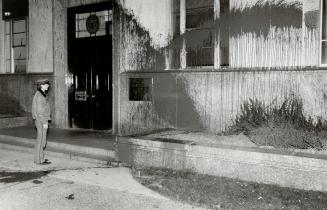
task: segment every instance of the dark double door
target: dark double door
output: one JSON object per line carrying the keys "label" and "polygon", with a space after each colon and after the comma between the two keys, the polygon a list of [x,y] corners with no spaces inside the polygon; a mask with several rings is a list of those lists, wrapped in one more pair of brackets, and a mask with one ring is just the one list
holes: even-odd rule
{"label": "dark double door", "polygon": [[[70,89],[69,100],[69,113],[72,126],[82,128],[103,130],[112,128],[112,38],[110,34],[99,36],[76,38],[74,27],[74,23],[68,24],[69,29],[69,46],[68,50],[69,64],[69,68],[72,75],[72,79],[73,83]],[[68,17],[74,19],[75,15],[74,14],[80,10],[73,10]]]}

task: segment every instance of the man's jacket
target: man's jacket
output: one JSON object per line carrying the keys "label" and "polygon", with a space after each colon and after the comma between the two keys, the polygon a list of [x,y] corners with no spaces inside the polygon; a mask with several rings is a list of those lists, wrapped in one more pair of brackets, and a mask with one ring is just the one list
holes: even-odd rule
{"label": "man's jacket", "polygon": [[44,93],[39,90],[35,93],[32,104],[32,115],[33,119],[34,119],[41,122],[43,124],[47,124],[49,120],[51,120],[50,114],[51,116],[50,106],[48,100],[48,99]]}

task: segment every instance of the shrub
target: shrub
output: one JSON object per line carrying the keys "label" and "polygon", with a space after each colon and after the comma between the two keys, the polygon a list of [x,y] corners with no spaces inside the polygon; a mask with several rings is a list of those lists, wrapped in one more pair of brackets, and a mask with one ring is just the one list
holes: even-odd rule
{"label": "shrub", "polygon": [[309,117],[305,117],[303,110],[303,102],[296,97],[292,96],[283,101],[280,106],[272,105],[266,106],[261,102],[256,99],[255,100],[251,99],[241,105],[241,109],[240,113],[236,118],[233,124],[228,131],[229,134],[233,133],[233,134],[242,132],[249,137],[252,141],[258,145],[264,145],[273,146],[277,148],[294,148],[305,149],[309,148],[322,149],[322,144],[320,139],[325,138],[327,135],[325,131],[327,131],[327,122],[320,119],[315,123],[313,123],[313,119]]}

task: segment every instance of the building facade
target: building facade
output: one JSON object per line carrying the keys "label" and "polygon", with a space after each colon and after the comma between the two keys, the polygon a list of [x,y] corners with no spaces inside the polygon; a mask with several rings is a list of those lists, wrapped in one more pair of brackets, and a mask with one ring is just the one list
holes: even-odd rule
{"label": "building facade", "polygon": [[29,115],[33,91],[33,82],[40,77],[49,77],[53,84],[51,95],[53,107],[53,122],[56,127],[66,128],[75,127],[99,129],[111,129],[118,134],[132,134],[167,128],[200,130],[215,133],[228,129],[239,112],[243,103],[251,99],[259,100],[268,106],[280,104],[285,98],[295,95],[303,100],[305,115],[314,119],[327,119],[326,103],[327,27],[326,2],[322,0],[127,0],[106,1],[96,0],[20,0],[22,8],[12,10],[7,0],[2,0],[2,16],[0,31],[0,99],[0,112],[11,112],[22,115]]}

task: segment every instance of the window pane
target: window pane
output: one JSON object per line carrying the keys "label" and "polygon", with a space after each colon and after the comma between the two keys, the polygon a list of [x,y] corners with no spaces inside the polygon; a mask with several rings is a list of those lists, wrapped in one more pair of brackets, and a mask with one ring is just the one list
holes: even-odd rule
{"label": "window pane", "polygon": [[105,29],[100,29],[98,30],[100,31],[96,32],[96,36],[102,36],[106,35],[106,33]]}
{"label": "window pane", "polygon": [[79,19],[84,19],[85,21],[88,17],[89,15],[90,17],[90,13],[81,13],[83,14],[79,14]]}
{"label": "window pane", "polygon": [[80,20],[78,20],[78,26],[77,30],[80,31],[86,31],[86,20],[84,19]]}
{"label": "window pane", "polygon": [[[105,11],[101,11],[90,13],[86,13],[76,14],[75,19],[76,17],[75,23],[76,21],[76,28],[75,30],[76,34],[76,38],[89,37],[99,36],[103,36],[109,33],[110,32],[110,28],[108,28],[108,26],[107,22],[111,20],[112,20],[112,11],[104,10]],[[99,28],[98,30],[95,34],[91,34],[87,31],[86,26],[86,22],[87,18],[91,15],[96,15],[99,19]]]}
{"label": "window pane", "polygon": [[95,12],[97,13],[95,14],[99,17],[106,17],[104,16],[108,15],[108,11],[106,10],[104,11]]}
{"label": "window pane", "polygon": [[26,27],[25,20],[19,20],[17,21],[13,21],[13,33],[17,33],[26,32]]}
{"label": "window pane", "polygon": [[[195,67],[208,66],[214,66],[214,42],[213,35],[214,31],[212,30],[214,27],[214,10],[213,6],[214,4],[214,0],[186,0],[186,33],[184,38],[186,39],[186,52],[187,50],[186,58],[186,62],[187,66]],[[179,18],[180,17],[176,16],[176,27],[179,31]]]}
{"label": "window pane", "polygon": [[14,48],[13,49],[13,53],[14,55],[13,54],[14,59],[25,59],[26,57],[26,47],[16,47]]}
{"label": "window pane", "polygon": [[80,38],[85,37],[90,37],[90,33],[89,33],[86,31],[80,31],[82,32],[78,32],[78,36],[76,37]]}
{"label": "window pane", "polygon": [[130,78],[129,81],[129,100],[132,101],[151,101],[152,99],[152,78]]}
{"label": "window pane", "polygon": [[10,59],[10,55],[11,47],[10,35],[6,35],[5,38],[5,57],[6,59]]}
{"label": "window pane", "polygon": [[10,28],[11,28],[10,25],[10,21],[6,21],[5,24],[5,34],[10,34],[11,33]]}
{"label": "window pane", "polygon": [[323,41],[322,44],[322,50],[321,48],[322,52],[321,63],[323,64],[327,64],[327,42],[325,41]]}
{"label": "window pane", "polygon": [[26,60],[15,60],[15,72],[18,73],[26,72]]}
{"label": "window pane", "polygon": [[326,40],[327,36],[327,4],[325,0],[323,0],[322,3],[322,39],[325,40]]}
{"label": "window pane", "polygon": [[4,48],[4,52],[5,62],[4,61],[5,68],[6,73],[19,73],[26,72],[27,60],[27,34],[28,32],[26,23],[27,19],[22,19],[18,20],[14,20],[6,21],[5,24]]}
{"label": "window pane", "polygon": [[187,29],[194,28],[212,28],[213,26],[214,15],[214,11],[213,8],[203,8],[205,9],[200,9],[189,11],[187,12],[186,19],[186,27]]}
{"label": "window pane", "polygon": [[99,29],[105,29],[106,25],[106,23],[105,16],[98,16],[99,18]]}
{"label": "window pane", "polygon": [[186,36],[187,52],[187,66],[212,66],[214,61],[213,35],[213,31],[211,30],[204,29],[200,29],[198,30],[194,30],[187,32]]}
{"label": "window pane", "polygon": [[7,60],[6,59],[5,64],[6,73],[10,73],[11,71],[11,60]]}
{"label": "window pane", "polygon": [[13,46],[25,46],[26,44],[26,33],[21,33],[17,34],[13,34]]}

